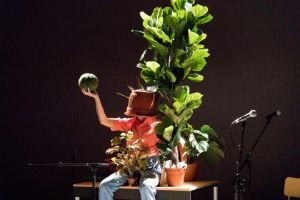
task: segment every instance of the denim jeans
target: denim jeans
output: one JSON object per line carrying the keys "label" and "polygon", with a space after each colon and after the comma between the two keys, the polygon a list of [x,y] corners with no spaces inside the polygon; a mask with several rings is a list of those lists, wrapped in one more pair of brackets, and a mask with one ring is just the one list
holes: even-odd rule
{"label": "denim jeans", "polygon": [[[141,200],[155,200],[156,190],[155,186],[156,187],[159,183],[161,172],[161,167],[159,159],[159,157],[149,157],[147,163],[148,161],[148,167],[145,173],[140,179],[139,185],[139,189],[141,196]],[[127,182],[127,176],[123,176],[116,172],[101,181],[99,188],[99,200],[113,200],[113,193],[117,190],[118,190],[120,186],[125,185]]]}

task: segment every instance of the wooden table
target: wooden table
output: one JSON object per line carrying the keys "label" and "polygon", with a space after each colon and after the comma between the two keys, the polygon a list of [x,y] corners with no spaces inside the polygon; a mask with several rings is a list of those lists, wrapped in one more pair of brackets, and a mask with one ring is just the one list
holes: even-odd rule
{"label": "wooden table", "polygon": [[[157,189],[156,200],[193,200],[193,195],[191,194],[198,192],[202,190],[212,190],[213,196],[213,200],[218,200],[218,181],[196,181],[194,182],[185,182],[183,186],[168,187],[167,185],[163,185],[155,188]],[[119,190],[114,193],[114,199],[125,200],[123,199],[132,200],[140,200],[140,195],[138,186],[121,186]],[[80,200],[80,198],[88,198],[92,199],[92,182],[82,182],[80,183],[73,184],[73,193],[76,200]],[[96,187],[98,193],[99,182],[97,182],[95,187]]]}

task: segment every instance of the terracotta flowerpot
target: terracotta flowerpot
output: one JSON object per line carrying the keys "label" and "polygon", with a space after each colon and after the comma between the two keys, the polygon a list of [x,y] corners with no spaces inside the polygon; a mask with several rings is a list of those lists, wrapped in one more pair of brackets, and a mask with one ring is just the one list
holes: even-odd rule
{"label": "terracotta flowerpot", "polygon": [[133,186],[135,184],[136,180],[136,178],[127,178],[128,182],[129,187],[130,186]]}
{"label": "terracotta flowerpot", "polygon": [[183,185],[185,173],[185,169],[183,168],[165,168],[166,175],[167,179],[168,186],[178,186]]}
{"label": "terracotta flowerpot", "polygon": [[187,164],[187,166],[184,179],[185,182],[190,182],[195,180],[199,164],[198,166],[198,163],[193,163],[191,164]]}

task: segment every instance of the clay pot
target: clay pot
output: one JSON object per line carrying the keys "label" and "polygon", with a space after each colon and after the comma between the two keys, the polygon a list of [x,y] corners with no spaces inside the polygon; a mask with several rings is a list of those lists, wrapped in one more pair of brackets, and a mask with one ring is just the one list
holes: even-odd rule
{"label": "clay pot", "polygon": [[166,175],[167,179],[168,186],[178,186],[183,185],[184,182],[185,170],[184,168],[165,168]]}
{"label": "clay pot", "polygon": [[133,186],[135,184],[136,180],[136,178],[127,178],[128,182],[129,187],[130,186]]}
{"label": "clay pot", "polygon": [[187,164],[187,166],[184,179],[185,182],[190,182],[195,180],[199,164],[198,166],[198,163],[193,163],[191,164]]}
{"label": "clay pot", "polygon": [[157,99],[158,98],[157,94],[149,91],[143,90],[132,90],[128,101],[128,105],[125,113],[124,114],[128,116],[144,115],[145,116],[154,116],[156,115]]}

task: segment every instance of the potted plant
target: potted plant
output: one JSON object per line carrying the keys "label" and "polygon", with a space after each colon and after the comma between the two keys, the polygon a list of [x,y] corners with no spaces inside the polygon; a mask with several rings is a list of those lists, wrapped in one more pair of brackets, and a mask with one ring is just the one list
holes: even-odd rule
{"label": "potted plant", "polygon": [[202,157],[208,164],[213,165],[217,165],[220,161],[220,160],[224,158],[224,154],[223,147],[224,149],[224,144],[222,140],[218,135],[211,127],[207,125],[203,125],[199,130],[189,129],[185,131],[182,135],[184,144],[184,154],[183,156],[187,162],[187,168],[184,180],[187,181],[192,181],[195,179],[196,173],[198,166],[197,160]]}
{"label": "potted plant", "polygon": [[[202,82],[204,78],[200,73],[206,65],[206,58],[210,55],[207,48],[201,43],[207,36],[200,28],[202,25],[212,20],[212,15],[208,13],[208,8],[199,4],[195,4],[195,0],[170,0],[171,6],[162,8],[157,6],[150,15],[140,11],[140,15],[143,20],[144,31],[132,30],[136,35],[145,39],[150,44],[142,54],[137,67],[140,68],[140,76],[145,82],[147,89],[159,93],[161,97],[161,101],[158,105],[158,109],[162,115],[162,122],[156,126],[157,135],[162,141],[156,145],[160,150],[162,159],[165,160],[171,158],[173,168],[180,168],[180,157],[178,148],[181,140],[185,138],[186,144],[187,155],[191,160],[205,152],[211,152],[206,155],[221,151],[221,146],[217,146],[209,136],[216,134],[210,131],[206,133],[200,130],[196,130],[187,122],[192,116],[195,109],[199,108],[202,103],[202,94],[198,92],[191,93],[187,80],[196,83]],[[220,150],[214,151],[214,145]]]}
{"label": "potted plant", "polygon": [[107,149],[106,153],[109,154],[115,155],[115,156],[111,158],[112,163],[116,165],[116,169],[120,174],[128,177],[128,182],[131,187],[135,182],[135,178],[134,176],[137,172],[143,175],[147,167],[147,150],[141,147],[140,142],[140,140],[136,140],[135,142],[131,143],[130,141],[133,136],[133,134],[130,130],[128,133],[122,133],[119,135],[114,137],[111,141],[111,147]]}

